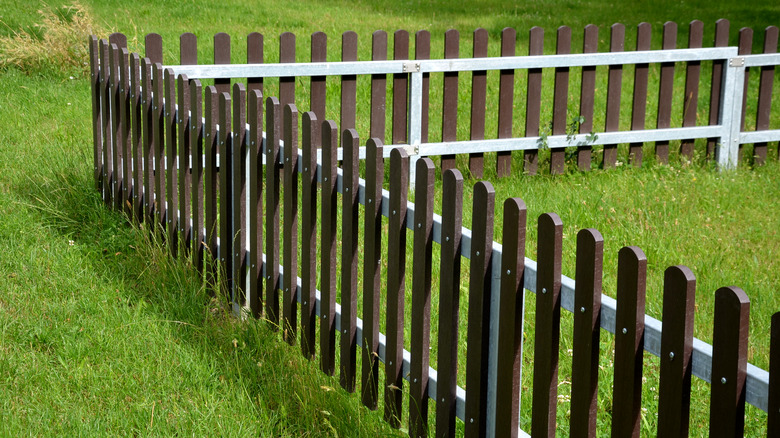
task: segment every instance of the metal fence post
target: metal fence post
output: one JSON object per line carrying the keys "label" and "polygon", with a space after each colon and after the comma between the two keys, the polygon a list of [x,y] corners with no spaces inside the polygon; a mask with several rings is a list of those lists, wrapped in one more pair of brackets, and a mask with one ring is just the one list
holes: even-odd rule
{"label": "metal fence post", "polygon": [[722,128],[722,134],[716,150],[716,160],[720,169],[735,169],[737,165],[740,136],[742,103],[744,91],[743,87],[745,71],[745,57],[729,57],[725,66],[721,107],[719,120]]}
{"label": "metal fence post", "polygon": [[404,70],[410,73],[410,80],[411,84],[410,89],[408,127],[409,125],[409,144],[414,150],[408,151],[410,156],[409,175],[410,179],[409,184],[409,189],[413,191],[416,178],[416,163],[419,158],[417,151],[421,143],[422,127],[422,92],[423,74],[420,70],[421,62],[406,62],[404,65]]}

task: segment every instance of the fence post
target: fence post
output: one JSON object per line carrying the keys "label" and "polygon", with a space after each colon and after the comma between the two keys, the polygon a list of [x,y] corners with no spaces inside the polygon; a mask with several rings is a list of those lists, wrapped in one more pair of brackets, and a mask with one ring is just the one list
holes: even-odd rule
{"label": "fence post", "polygon": [[[659,89],[657,111],[657,118],[656,129],[671,128],[671,115],[674,86],[675,63],[671,62],[663,62],[660,68]],[[663,29],[662,50],[671,50],[676,49],[677,31],[677,23],[669,21],[664,23]],[[655,141],[655,153],[658,164],[668,164],[669,140]]]}
{"label": "fence post", "polygon": [[209,255],[207,264],[204,251],[204,266],[206,282],[217,291],[216,284],[217,279],[216,266],[218,255],[216,242],[218,229],[217,228],[217,169],[218,139],[216,127],[218,122],[218,95],[214,85],[205,87],[204,96],[204,107],[205,123],[203,128],[204,146],[203,202],[204,210],[205,241],[204,246]]}
{"label": "fence post", "polygon": [[141,91],[141,65],[140,56],[136,53],[132,53],[130,57],[130,96],[132,127],[132,170],[133,188],[132,193],[133,219],[139,223],[144,219],[143,208],[143,194],[144,190],[142,169],[143,171],[143,165],[142,123],[143,117]]}
{"label": "fence post", "polygon": [[[473,71],[471,83],[472,94],[471,99],[470,140],[483,140],[485,131],[486,101],[487,71],[484,70],[480,71]],[[473,32],[473,41],[472,58],[483,58],[487,57],[488,47],[488,33],[484,28],[479,28]],[[484,153],[469,153],[469,169],[473,178],[482,178],[484,165],[483,161]]]}
{"label": "fence post", "polygon": [[742,104],[744,93],[744,79],[745,75],[744,58],[736,57],[730,57],[724,65],[724,73],[719,123],[722,127],[722,131],[716,151],[716,160],[720,169],[724,170],[736,168],[738,160],[739,142],[742,114]]}
{"label": "fence post", "polygon": [[204,195],[203,191],[204,177],[204,140],[203,109],[202,86],[200,80],[194,79],[189,82],[190,106],[191,115],[190,120],[190,150],[192,158],[191,189],[191,208],[192,214],[191,247],[193,263],[199,272],[203,272],[204,246]]}
{"label": "fence post", "polygon": [[[715,125],[719,124],[720,114],[722,110],[721,105],[723,86],[723,71],[726,61],[724,60],[714,60],[712,63],[712,74],[711,78],[709,118],[709,125]],[[714,47],[723,47],[728,46],[729,32],[729,28],[730,22],[726,19],[720,19],[716,21],[715,30]],[[707,138],[706,156],[708,160],[714,158],[717,138]]]}
{"label": "fence post", "polygon": [[[422,127],[423,103],[423,73],[417,71],[410,74],[409,122],[409,144],[416,150],[421,145]],[[416,152],[410,153],[410,168],[409,181],[410,189],[414,189],[416,180],[416,164],[420,157]]]}
{"label": "fence post", "polygon": [[710,426],[709,433],[711,437],[724,437],[743,436],[744,431],[745,397],[745,385],[746,375],[750,303],[746,294],[739,288],[731,286],[718,289],[715,294],[711,387]]}

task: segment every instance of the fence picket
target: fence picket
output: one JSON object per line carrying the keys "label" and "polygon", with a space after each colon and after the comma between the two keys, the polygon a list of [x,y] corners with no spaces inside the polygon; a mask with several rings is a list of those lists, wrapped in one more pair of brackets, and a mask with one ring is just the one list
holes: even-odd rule
{"label": "fence picket", "polygon": [[[487,71],[472,71],[471,100],[470,140],[480,140],[484,139],[485,131],[485,121],[486,101]],[[488,33],[484,28],[478,28],[473,33],[473,41],[472,58],[483,58],[487,57],[488,44]],[[483,160],[484,153],[471,153],[469,156],[469,169],[473,178],[482,178],[484,165]]]}
{"label": "fence picket", "polygon": [[291,345],[295,342],[297,327],[297,287],[298,265],[298,201],[299,173],[297,169],[298,145],[298,111],[294,104],[290,103],[284,106],[283,128],[284,132],[284,163],[282,167],[284,178],[284,192],[283,209],[284,227],[283,258],[284,274],[283,297],[283,315],[282,319],[283,339]]}
{"label": "fence picket", "polygon": [[696,280],[689,268],[680,265],[670,267],[665,271],[664,280],[663,311],[663,328],[661,343],[659,396],[658,407],[658,436],[670,437],[674,436],[689,437],[689,424],[691,381],[692,372],[691,359],[693,347],[693,338]]}
{"label": "fence picket", "polygon": [[[497,138],[511,138],[513,129],[514,80],[515,76],[514,70],[506,69],[499,72],[499,84],[498,121]],[[501,56],[515,56],[516,48],[516,32],[514,28],[507,27],[502,30],[501,39]],[[498,151],[497,155],[496,172],[498,177],[504,177],[510,175],[511,171],[511,167],[512,155],[510,151]]]}
{"label": "fence picket", "polygon": [[302,165],[303,169],[302,178],[302,207],[301,218],[302,224],[301,247],[301,345],[302,355],[310,360],[314,358],[316,349],[315,338],[316,327],[315,300],[317,263],[317,235],[316,231],[317,215],[317,149],[321,148],[319,123],[316,113],[311,111],[303,114],[302,123]]}
{"label": "fence picket", "polygon": [[[264,63],[264,39],[263,35],[257,32],[252,32],[247,37],[247,63],[252,64],[260,64]],[[263,90],[263,83],[264,81],[262,77],[251,77],[247,79],[247,92],[250,93],[255,90],[259,91],[262,96]],[[262,113],[262,104],[258,108]]]}
{"label": "fence picket", "polygon": [[[623,65],[613,65],[608,67],[608,83],[605,128],[605,132],[610,132],[619,131],[620,127],[621,97],[622,89]],[[625,43],[625,25],[619,23],[611,25],[610,46],[610,52],[623,52]],[[606,169],[615,167],[617,159],[617,144],[603,145],[603,158],[602,167]]]}
{"label": "fence picket", "polygon": [[390,216],[388,230],[388,248],[386,325],[385,384],[384,419],[393,427],[398,428],[402,417],[403,383],[402,367],[403,363],[404,328],[404,307],[406,288],[405,278],[406,272],[406,240],[407,233],[406,220],[409,177],[409,156],[405,150],[398,148],[391,150],[390,162],[389,203]]}
{"label": "fence picket", "polygon": [[189,81],[186,75],[178,75],[177,88],[178,108],[176,112],[178,125],[179,143],[178,157],[179,219],[178,225],[179,241],[182,249],[188,254],[191,243],[191,225],[190,221],[191,215],[192,180],[191,170],[192,166],[191,143],[190,139],[191,131],[190,124],[192,120],[190,113],[190,92]]}
{"label": "fence picket", "polygon": [[130,57],[130,99],[132,134],[131,148],[132,154],[132,174],[133,181],[132,188],[132,216],[137,223],[143,220],[143,194],[144,190],[143,177],[143,158],[142,125],[143,114],[142,109],[141,86],[141,62],[138,53],[132,53]]}
{"label": "fence picket", "polygon": [[154,33],[150,33],[145,36],[144,44],[145,46],[145,57],[149,59],[152,65],[158,63],[163,64],[162,39],[161,35]]}
{"label": "fence picket", "polygon": [[[214,47],[214,64],[231,64],[231,48],[230,37],[227,33],[221,32],[214,35],[213,39]],[[214,85],[216,88],[219,95],[226,92],[230,93],[230,84],[231,82],[229,78],[218,78],[214,80]]]}
{"label": "fence picket", "polygon": [[442,211],[439,310],[438,351],[437,363],[438,371],[436,398],[436,437],[450,437],[455,435],[457,373],[458,365],[458,343],[460,296],[461,256],[460,247],[462,224],[463,194],[463,177],[457,169],[450,169],[442,175]]}
{"label": "fence picket", "polygon": [[[428,142],[429,122],[430,81],[430,73],[423,73],[422,84],[421,138],[422,143]],[[420,30],[415,35],[415,60],[421,60],[430,59],[430,33],[426,30]]]}
{"label": "fence picket", "polygon": [[232,100],[229,92],[222,92],[219,96],[219,112],[218,151],[219,156],[218,169],[219,227],[219,264],[220,274],[219,289],[222,299],[230,301],[233,288],[233,259],[232,255],[233,251],[232,218],[232,201],[231,192],[233,165],[231,157],[232,148],[231,105]]}
{"label": "fence picket", "polygon": [[[528,69],[526,101],[526,117],[525,136],[539,136],[540,132],[541,103],[542,83],[542,68]],[[529,32],[529,56],[542,55],[544,47],[544,31],[541,27],[533,26]],[[526,150],[524,153],[524,172],[530,175],[535,175],[538,170],[538,150]]]}
{"label": "fence picket", "polygon": [[495,190],[488,181],[480,181],[474,187],[473,194],[472,227],[468,308],[467,342],[466,375],[465,437],[485,436],[487,425],[487,392],[488,384],[487,375],[489,351],[490,300],[492,279],[491,268],[495,202]]}
{"label": "fence picket", "polygon": [[[386,105],[387,83],[385,74],[373,74],[371,77],[370,112],[370,125],[369,138],[377,138],[384,143],[385,139],[385,126],[386,114],[385,109]],[[372,61],[378,61],[387,60],[387,32],[379,30],[372,33]]]}
{"label": "fence picket", "polygon": [[148,57],[141,60],[141,94],[143,142],[143,209],[144,221],[152,225],[152,230],[155,225],[153,221],[154,215],[154,205],[155,201],[154,196],[154,165],[153,161],[155,154],[154,140],[155,140],[153,128],[154,124],[154,110],[152,94],[152,65]]}
{"label": "fence picket", "polygon": [[119,49],[119,88],[118,97],[120,132],[121,139],[120,146],[122,183],[121,186],[121,204],[118,209],[129,212],[132,211],[132,153],[131,146],[132,138],[131,123],[130,119],[132,110],[131,106],[129,53],[125,46]]}
{"label": "fence picket", "polygon": [[[682,125],[684,127],[697,126],[697,121],[699,85],[701,66],[701,61],[688,61],[686,69],[685,92],[683,104]],[[703,43],[703,22],[694,19],[690,24],[689,29],[688,48],[701,48]],[[694,139],[683,139],[680,145],[680,154],[690,161],[693,159],[694,147]]]}
{"label": "fence picket", "polygon": [[[738,50],[738,55],[749,55],[752,53],[753,35],[753,29],[744,27],[740,29],[739,33]],[[744,78],[742,104],[740,127],[740,131],[745,131],[745,126],[747,103],[750,67],[746,67],[744,73]],[[738,161],[742,163],[744,156],[743,145],[739,144]]]}
{"label": "fence picket", "polygon": [[[756,119],[756,131],[765,130],[769,129],[770,122],[775,66],[761,66],[759,85]],[[763,53],[777,53],[778,43],[778,26],[770,26],[765,29],[765,35]],[[763,142],[754,144],[753,162],[757,165],[762,165],[766,162],[767,152],[767,143]]]}
{"label": "fence picket", "polygon": [[266,102],[266,143],[266,166],[265,173],[266,177],[265,206],[266,218],[265,222],[266,254],[266,285],[265,289],[266,307],[266,317],[275,331],[279,328],[279,256],[280,238],[279,234],[280,212],[280,165],[279,161],[281,128],[280,105],[277,97],[267,97]]}
{"label": "fence picket", "polygon": [[[279,63],[296,63],[296,51],[295,42],[296,38],[294,34],[290,32],[283,32],[279,38]],[[282,108],[286,108],[289,103],[295,105],[295,77],[281,77],[279,80],[279,99]],[[286,120],[286,111],[282,112],[282,125]]]}
{"label": "fence picket", "polygon": [[176,92],[175,77],[172,69],[166,68],[164,72],[164,90],[165,94],[164,113],[166,140],[166,152],[163,169],[165,173],[166,183],[166,205],[165,226],[169,246],[174,259],[178,253],[178,220],[177,211],[179,206],[178,201],[177,158],[178,147],[176,110],[175,106],[176,98]]}
{"label": "fence picket", "polygon": [[[525,267],[526,205],[520,198],[511,198],[504,201],[503,216],[503,247],[501,271],[502,277],[500,289],[498,343],[496,382],[496,394],[495,431],[497,436],[516,437],[518,430],[521,385],[524,296],[523,290]],[[532,423],[536,423],[535,417]]]}
{"label": "fence picket", "polygon": [[229,149],[231,164],[231,226],[232,250],[231,274],[233,281],[231,301],[235,305],[241,306],[245,305],[246,277],[246,193],[246,161],[247,143],[246,120],[246,86],[241,83],[234,83],[233,88],[233,130],[231,134],[231,145]]}
{"label": "fence picket", "polygon": [[[216,285],[217,278],[216,263],[218,259],[217,246],[217,205],[218,182],[217,165],[218,139],[216,127],[218,122],[218,96],[215,86],[207,86],[204,93],[205,108],[204,106],[205,124],[203,128],[204,134],[204,162],[203,189],[205,240],[204,246],[209,255],[207,265],[204,252],[204,269],[207,284]],[[216,293],[218,289],[213,291]]]}
{"label": "fence picket", "polygon": [[91,34],[88,39],[89,50],[90,78],[92,113],[93,147],[93,159],[94,167],[93,172],[95,188],[99,193],[102,188],[102,183],[103,162],[102,158],[103,150],[101,102],[101,76],[99,60],[99,45],[98,38]]}
{"label": "fence picket", "polygon": [[[641,63],[635,65],[631,125],[631,130],[641,130],[645,129],[645,120],[647,107],[648,87],[649,67],[649,63]],[[650,50],[651,44],[651,24],[643,22],[637,26],[636,51],[643,51]],[[643,143],[638,142],[629,144],[629,159],[635,167],[641,167],[643,159]]]}
{"label": "fence picket", "polygon": [[[723,70],[726,61],[713,61],[710,97],[709,120],[709,125],[717,125],[719,122],[721,101]],[[726,19],[720,19],[716,21],[714,43],[714,47],[724,47],[729,45],[729,21]],[[720,138],[707,138],[707,146],[706,155],[709,160],[715,157],[715,148]]]}
{"label": "fence picket", "polygon": [[709,437],[731,437],[744,435],[745,409],[745,384],[746,376],[750,301],[742,289],[733,286],[718,289],[715,294],[713,330],[710,419]]}
{"label": "fence picket", "polygon": [[410,339],[412,339],[411,349],[409,418],[409,436],[414,437],[427,437],[428,413],[428,380],[430,333],[431,264],[432,258],[432,233],[435,169],[432,161],[428,157],[417,160],[416,166],[415,197],[413,259],[412,314]]}
{"label": "fence picket", "polygon": [[193,33],[187,32],[181,34],[179,38],[180,50],[179,63],[182,65],[192,65],[197,64],[197,37]]}
{"label": "fence picket", "polygon": [[340,384],[349,392],[354,392],[356,375],[356,335],[358,250],[358,217],[359,213],[358,192],[359,138],[355,129],[343,130],[342,139],[343,158],[342,227],[341,299],[341,323]]}
{"label": "fence picket", "polygon": [[[392,131],[391,144],[403,144],[407,142],[407,125],[408,75],[404,73],[393,74],[392,91],[393,96],[392,111]],[[409,60],[409,31],[399,30],[394,33],[393,51],[395,60]]]}
{"label": "fence picket", "polygon": [[[553,103],[552,135],[566,134],[567,124],[567,113],[569,82],[569,67],[557,67],[555,70],[555,79]],[[566,26],[560,26],[557,31],[557,37],[556,54],[567,54],[571,53],[571,29]],[[550,174],[562,174],[565,166],[565,148],[550,148]]]}
{"label": "fence picket", "polygon": [[[458,85],[458,72],[445,72],[443,80],[442,115],[442,142],[457,141]],[[445,32],[444,41],[444,59],[451,59],[459,57],[459,32],[453,28]],[[446,154],[441,156],[441,172],[455,168],[455,154]]]}
{"label": "fence picket", "polygon": [[532,435],[537,436],[555,436],[558,376],[558,355],[560,332],[560,303],[562,242],[562,221],[554,212],[540,215],[538,222],[538,253],[535,339],[534,346],[534,364],[532,412]]}
{"label": "fence picket", "polygon": [[599,361],[600,319],[602,284],[603,250],[604,241],[602,236],[596,229],[582,229],[577,236],[577,243],[573,327],[570,431],[573,436],[588,437],[596,437],[596,430]]}
{"label": "fence picket", "polygon": [[[310,79],[310,110],[315,114],[317,122],[326,120],[326,76],[312,76]],[[316,32],[311,35],[311,43],[310,56],[311,62],[327,62],[327,35],[323,32]],[[319,130],[317,129],[315,135],[319,136]]]}
{"label": "fence picket", "polygon": [[644,342],[644,325],[647,257],[637,246],[622,247],[618,254],[617,297],[613,396],[612,437],[638,437],[641,411],[642,374]]}
{"label": "fence picket", "polygon": [[204,226],[204,156],[205,150],[204,145],[205,137],[203,118],[203,92],[201,82],[195,78],[189,82],[190,108],[191,113],[190,122],[190,150],[192,158],[191,185],[191,206],[192,214],[191,247],[193,263],[199,272],[203,273],[204,247],[205,243]]}
{"label": "fence picket", "polygon": [[320,316],[320,368],[326,375],[333,376],[335,369],[335,315],[337,272],[337,211],[338,193],[336,189],[338,135],[338,129],[334,121],[327,120],[322,123],[322,135],[321,200],[321,276],[320,287],[321,291]]}
{"label": "fence picket", "polygon": [[120,80],[119,51],[118,46],[114,43],[109,44],[109,74],[108,78],[109,82],[111,131],[111,151],[110,149],[112,178],[111,179],[111,204],[114,208],[118,209],[122,207],[122,160],[121,156],[123,139],[123,129],[120,117],[120,112],[122,97],[120,93]]}
{"label": "fence picket", "polygon": [[381,212],[382,188],[384,177],[384,166],[382,140],[376,138],[372,138],[367,141],[365,168],[365,197],[363,275],[363,336],[362,349],[363,353],[362,364],[362,403],[374,411],[378,405],[378,388],[379,366],[378,349],[379,341],[381,266],[382,218]]}
{"label": "fence picket", "polygon": [[263,152],[263,98],[261,89],[256,86],[248,91],[248,120],[250,127],[247,157],[249,168],[249,173],[247,177],[248,205],[248,240],[250,245],[247,263],[249,269],[247,289],[248,305],[253,316],[258,317],[263,315],[262,301],[263,231],[263,207],[262,178],[263,166],[262,162]]}
{"label": "fence picket", "polygon": [[[675,65],[672,61],[665,63],[661,63],[660,73],[657,118],[657,129],[671,128],[671,113],[673,96]],[[677,32],[677,23],[669,21],[664,23],[662,49],[669,50],[676,48]],[[655,142],[655,152],[657,160],[660,164],[668,164],[669,140]]]}
{"label": "fence picket", "polygon": [[152,129],[154,137],[153,149],[154,155],[154,178],[155,182],[154,199],[155,204],[154,209],[156,222],[153,226],[153,230],[158,230],[164,233],[165,227],[166,197],[166,182],[164,169],[165,151],[165,121],[164,104],[163,69],[160,62],[153,64],[153,118]]}
{"label": "fence picket", "polygon": [[770,438],[780,435],[780,311],[772,315],[771,324],[770,346],[769,357],[769,374],[767,430],[767,437]]}
{"label": "fence picket", "polygon": [[[596,66],[582,66],[581,81],[580,116],[584,119],[579,125],[578,133],[586,133],[593,132],[593,120],[595,93]],[[583,46],[583,53],[594,53],[598,51],[598,27],[589,23],[584,29]],[[577,147],[577,159],[578,167],[581,171],[590,170],[592,154],[592,146],[586,144]]]}
{"label": "fence picket", "polygon": [[[356,111],[357,87],[356,89],[357,79],[356,75],[343,75],[341,78],[341,86],[340,117],[339,124],[342,134],[346,129],[356,129]],[[347,31],[342,34],[342,46],[341,61],[357,61],[357,34],[352,31]],[[341,141],[344,141],[342,136]]]}

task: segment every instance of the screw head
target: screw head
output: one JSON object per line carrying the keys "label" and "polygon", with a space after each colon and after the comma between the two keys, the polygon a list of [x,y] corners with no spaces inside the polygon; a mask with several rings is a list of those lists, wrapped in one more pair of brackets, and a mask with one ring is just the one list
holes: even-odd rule
{"label": "screw head", "polygon": [[548,293],[547,292],[546,288],[542,288],[542,293],[544,294]]}
{"label": "screw head", "polygon": [[628,331],[627,328],[623,328],[622,331],[623,334],[627,334]]}
{"label": "screw head", "polygon": [[721,383],[724,384],[728,383],[727,382],[727,379],[724,377],[721,378]]}
{"label": "screw head", "polygon": [[506,272],[507,275],[510,275],[511,273],[510,269],[509,271],[508,269]]}
{"label": "screw head", "polygon": [[473,423],[474,421],[474,419],[472,418],[470,418],[470,423]]}
{"label": "screw head", "polygon": [[580,311],[582,312],[580,313],[585,313],[586,310],[585,307],[581,307]]}
{"label": "screw head", "polygon": [[673,360],[675,356],[674,352],[670,352],[669,355],[669,359],[672,360]]}
{"label": "screw head", "polygon": [[450,239],[448,235],[446,238],[446,241],[449,241]]}
{"label": "screw head", "polygon": [[344,334],[348,333],[347,332],[346,328],[344,331]]}
{"label": "screw head", "polygon": [[418,223],[418,229],[421,228],[421,223]]}
{"label": "screw head", "polygon": [[393,210],[392,214],[395,215],[397,214],[396,210]]}

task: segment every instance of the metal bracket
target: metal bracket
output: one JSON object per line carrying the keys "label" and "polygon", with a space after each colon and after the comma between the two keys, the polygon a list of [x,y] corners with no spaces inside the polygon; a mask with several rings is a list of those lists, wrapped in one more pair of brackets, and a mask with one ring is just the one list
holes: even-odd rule
{"label": "metal bracket", "polygon": [[419,154],[419,145],[408,145],[403,147],[403,150],[410,156]]}
{"label": "metal bracket", "polygon": [[745,63],[745,58],[743,57],[736,57],[734,58],[730,58],[729,61],[729,66],[732,67],[744,67]]}
{"label": "metal bracket", "polygon": [[418,62],[407,62],[403,63],[403,72],[406,73],[416,72],[420,72],[420,63]]}

